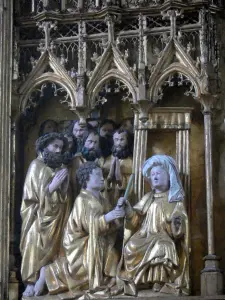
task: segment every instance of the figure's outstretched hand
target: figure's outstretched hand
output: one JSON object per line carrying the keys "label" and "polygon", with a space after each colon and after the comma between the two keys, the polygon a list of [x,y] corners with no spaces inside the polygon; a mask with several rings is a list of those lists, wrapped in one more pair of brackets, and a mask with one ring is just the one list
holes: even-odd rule
{"label": "figure's outstretched hand", "polygon": [[123,207],[120,207],[116,206],[115,209],[114,209],[108,213],[104,216],[105,218],[106,223],[110,223],[112,221],[117,219],[122,218],[125,216],[125,211]]}
{"label": "figure's outstretched hand", "polygon": [[128,200],[124,197],[120,197],[118,200],[117,205],[117,207],[123,207],[125,212],[125,215],[127,218],[131,218],[133,215],[133,209],[131,205]]}
{"label": "figure's outstretched hand", "polygon": [[117,206],[120,207],[124,206],[126,202],[126,198],[122,197],[120,197],[117,202]]}
{"label": "figure's outstretched hand", "polygon": [[48,188],[50,193],[52,193],[61,187],[61,185],[68,176],[68,169],[64,168],[57,172],[56,173],[51,183],[50,183]]}

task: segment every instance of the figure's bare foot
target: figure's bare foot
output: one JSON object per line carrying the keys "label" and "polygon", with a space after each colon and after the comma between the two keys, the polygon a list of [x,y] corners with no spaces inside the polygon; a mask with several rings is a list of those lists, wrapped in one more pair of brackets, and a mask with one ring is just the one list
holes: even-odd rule
{"label": "figure's bare foot", "polygon": [[158,292],[162,289],[163,285],[164,284],[158,283],[154,283],[152,290],[155,292]]}
{"label": "figure's bare foot", "polygon": [[119,288],[115,286],[114,287],[114,288],[110,290],[110,294],[111,296],[115,296],[120,295],[124,293],[124,288],[123,287]]}
{"label": "figure's bare foot", "polygon": [[24,292],[23,291],[23,296],[27,297],[31,297],[34,296],[34,284],[28,284]]}
{"label": "figure's bare foot", "polygon": [[39,296],[43,293],[45,286],[45,267],[42,267],[40,271],[40,275],[39,278],[36,283],[34,287],[34,294],[35,296]]}

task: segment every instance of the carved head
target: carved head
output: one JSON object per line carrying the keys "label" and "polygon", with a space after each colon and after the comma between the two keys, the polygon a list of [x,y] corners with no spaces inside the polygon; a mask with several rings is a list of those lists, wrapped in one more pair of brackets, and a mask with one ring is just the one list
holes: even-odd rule
{"label": "carved head", "polygon": [[59,133],[53,132],[54,133],[49,133],[44,135],[44,136],[39,137],[36,142],[36,149],[37,153],[43,152],[45,150],[43,149],[48,149],[50,152],[57,153],[65,152],[68,146],[68,144],[67,139],[63,136],[64,135]]}
{"label": "carved head", "polygon": [[103,137],[107,138],[108,137],[112,137],[113,135],[114,130],[116,129],[116,125],[114,121],[109,119],[105,119],[105,121],[104,119],[100,126],[100,136]]}
{"label": "carved head", "polygon": [[127,158],[127,157],[132,155],[132,143],[130,134],[126,131],[122,129],[118,129],[113,135],[113,141],[112,154],[120,159]]}
{"label": "carved head", "polygon": [[169,190],[170,184],[169,175],[167,171],[162,165],[155,165],[157,166],[153,166],[150,172],[150,181],[152,189],[155,190],[156,193],[167,192],[165,191]]}
{"label": "carved head", "polygon": [[121,123],[120,128],[124,130],[125,130],[131,134],[133,134],[134,130],[133,123],[133,119],[131,118],[128,118],[124,119]]}
{"label": "carved head", "polygon": [[95,131],[90,131],[86,140],[84,146],[85,147],[89,150],[95,150],[99,149],[99,136],[97,132]]}
{"label": "carved head", "polygon": [[143,176],[151,183],[152,187],[155,192],[165,192],[167,189],[169,192],[168,197],[168,201],[171,202],[181,201],[184,200],[184,195],[185,195],[180,178],[178,170],[176,163],[172,157],[162,154],[158,154],[160,155],[155,155],[146,160],[143,166],[142,170]]}
{"label": "carved head", "polygon": [[104,180],[102,170],[96,163],[92,162],[86,162],[79,168],[76,174],[78,179],[79,184],[80,184],[83,189],[94,190],[99,191],[103,189],[104,187]]}
{"label": "carved head", "polygon": [[57,168],[59,167],[63,164],[68,163],[68,159],[67,159],[65,150],[66,150],[68,146],[68,142],[67,141],[62,134],[56,133],[51,133],[41,136],[36,142],[36,150],[38,154],[41,153],[45,164],[52,168]]}
{"label": "carved head", "polygon": [[115,149],[120,150],[124,149],[128,144],[128,134],[125,130],[119,129],[121,130],[117,130],[113,135],[113,141]]}
{"label": "carved head", "polygon": [[39,133],[39,137],[45,134],[49,133],[56,132],[58,131],[57,126],[57,122],[53,121],[55,120],[47,119],[49,120],[45,120],[40,126]]}
{"label": "carved head", "polygon": [[85,141],[84,146],[82,150],[82,154],[84,158],[88,161],[93,161],[101,156],[101,151],[99,145],[99,136],[97,132],[92,130],[93,131],[90,131],[88,136],[86,140]]}
{"label": "carved head", "polygon": [[80,126],[80,125],[79,121],[75,121],[73,127],[72,134],[73,132],[74,137],[80,139],[78,138],[83,138],[87,136],[88,132],[88,128],[84,126],[85,127]]}

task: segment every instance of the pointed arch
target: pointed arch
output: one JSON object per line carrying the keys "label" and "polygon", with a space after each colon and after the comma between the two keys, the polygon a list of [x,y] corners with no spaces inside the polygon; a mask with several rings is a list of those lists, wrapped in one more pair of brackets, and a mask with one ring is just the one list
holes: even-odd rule
{"label": "pointed arch", "polygon": [[[182,45],[175,39],[171,39],[165,48],[149,79],[149,98],[156,102],[158,99],[158,91],[169,76],[177,73],[181,74],[187,78],[190,82],[194,89],[194,97],[199,98],[201,94],[201,75],[199,71],[195,65],[195,63],[188,53],[186,53]],[[177,59],[174,62],[174,56]]]}
{"label": "pointed arch", "polygon": [[175,74],[175,73],[179,73],[183,75],[188,78],[188,79],[193,86],[194,88],[194,98],[196,99],[200,98],[201,92],[201,88],[199,83],[198,78],[194,77],[192,73],[185,67],[179,63],[174,63],[164,70],[164,71],[158,79],[155,84],[155,85],[150,88],[150,99],[154,99],[155,103],[158,99],[158,92],[162,86],[163,84],[169,76]]}
{"label": "pointed arch", "polygon": [[119,50],[111,43],[110,43],[100,59],[100,61],[93,71],[92,76],[87,86],[87,92],[89,100],[88,107],[92,107],[100,89],[105,82],[110,79],[117,79],[127,86],[132,95],[133,100],[134,104],[137,100],[137,89],[138,83],[137,79],[131,70],[127,62],[123,58],[123,56]]}
{"label": "pointed arch", "polygon": [[[68,102],[68,106],[72,109],[76,107],[76,85],[75,83],[68,74],[64,67],[59,63],[57,58],[54,54],[47,50],[42,54],[35,67],[29,75],[25,82],[21,85],[19,89],[20,99],[20,111],[23,111],[26,107],[29,96],[34,88],[41,84],[45,82],[49,82],[56,83],[63,87],[69,96],[71,102]],[[45,72],[46,67],[50,67],[53,72]]]}
{"label": "pointed arch", "polygon": [[24,111],[27,105],[28,99],[33,90],[35,90],[36,87],[44,83],[51,82],[51,83],[55,83],[63,87],[69,96],[70,100],[68,103],[69,108],[72,109],[74,108],[74,103],[73,105],[72,100],[74,96],[74,92],[65,80],[58,75],[50,72],[48,72],[43,74],[37,78],[33,80],[31,85],[26,89],[26,93],[20,95],[20,110],[21,112]]}
{"label": "pointed arch", "polygon": [[122,73],[115,69],[111,69],[113,70],[109,70],[101,79],[99,79],[97,84],[93,90],[92,90],[90,95],[89,96],[89,103],[90,107],[94,107],[95,103],[95,99],[100,91],[102,87],[108,80],[113,79],[121,81],[124,85],[126,85],[132,95],[132,102],[135,103],[137,102],[137,89],[134,87],[126,76],[126,75]]}

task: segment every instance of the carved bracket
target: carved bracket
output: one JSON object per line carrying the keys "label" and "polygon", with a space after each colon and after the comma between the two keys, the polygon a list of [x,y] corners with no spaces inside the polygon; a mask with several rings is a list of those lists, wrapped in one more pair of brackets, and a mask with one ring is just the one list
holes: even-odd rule
{"label": "carved bracket", "polygon": [[132,103],[131,106],[133,109],[135,111],[139,113],[139,120],[143,123],[144,123],[148,120],[149,116],[148,115],[150,110],[154,107],[155,103],[146,99],[142,99],[144,100],[140,100],[136,103]]}

